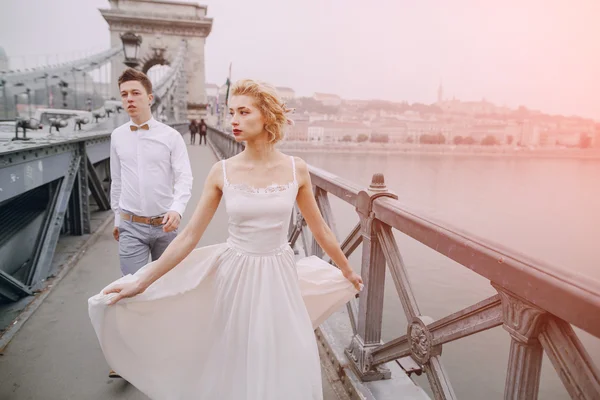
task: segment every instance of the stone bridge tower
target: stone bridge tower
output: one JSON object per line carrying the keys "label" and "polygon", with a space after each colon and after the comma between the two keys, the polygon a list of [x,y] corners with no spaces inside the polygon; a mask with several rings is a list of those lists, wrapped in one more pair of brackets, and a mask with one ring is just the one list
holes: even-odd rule
{"label": "stone bridge tower", "polygon": [[[187,53],[185,69],[188,83],[187,106],[189,118],[198,118],[205,114],[206,107],[205,76],[205,59],[204,55],[205,39],[210,33],[212,28],[212,18],[206,18],[207,6],[191,3],[154,0],[109,0],[110,9],[100,9],[101,13],[109,25],[111,40],[111,47],[122,46],[121,33],[132,32],[142,37],[138,57],[141,61],[139,69],[146,73],[153,65],[168,65],[173,61],[182,39],[187,41]],[[118,99],[119,95],[117,84],[118,77],[126,67],[121,59],[116,58],[111,65],[111,95]]]}

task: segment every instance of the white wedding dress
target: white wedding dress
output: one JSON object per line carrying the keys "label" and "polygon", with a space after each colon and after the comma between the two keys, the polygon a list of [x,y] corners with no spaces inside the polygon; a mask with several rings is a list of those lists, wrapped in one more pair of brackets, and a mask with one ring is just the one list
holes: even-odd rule
{"label": "white wedding dress", "polygon": [[[112,295],[97,294],[88,300],[90,318],[109,366],[153,400],[302,400],[323,399],[318,349],[313,330],[331,314],[354,296],[357,292],[336,268],[314,256],[297,261],[287,241],[289,221],[298,190],[294,161],[291,157],[294,179],[288,184],[259,189],[228,183],[224,161],[224,183],[223,195],[229,217],[229,237],[226,243],[196,249],[178,265],[150,286],[144,293],[108,307]],[[119,281],[133,280],[147,265],[135,274],[122,277]]]}

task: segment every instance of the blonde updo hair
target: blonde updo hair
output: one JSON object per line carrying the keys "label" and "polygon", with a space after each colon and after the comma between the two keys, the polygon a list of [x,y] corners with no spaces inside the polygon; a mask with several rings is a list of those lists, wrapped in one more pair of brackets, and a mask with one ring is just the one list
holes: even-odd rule
{"label": "blonde updo hair", "polygon": [[236,82],[231,89],[231,96],[242,95],[250,96],[255,100],[255,104],[262,114],[264,119],[265,125],[264,129],[267,131],[269,143],[274,144],[283,139],[284,133],[284,128],[286,124],[292,125],[294,122],[285,115],[289,112],[294,110],[288,109],[273,86],[265,83],[249,79],[244,79]]}

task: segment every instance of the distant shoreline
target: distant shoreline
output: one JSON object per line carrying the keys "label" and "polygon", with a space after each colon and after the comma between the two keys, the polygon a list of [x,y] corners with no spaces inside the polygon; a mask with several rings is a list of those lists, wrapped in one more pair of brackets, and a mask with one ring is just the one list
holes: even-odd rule
{"label": "distant shoreline", "polygon": [[283,142],[278,146],[280,150],[301,153],[323,153],[369,155],[413,155],[436,156],[482,157],[493,158],[539,158],[562,159],[589,160],[600,160],[600,150],[596,149],[522,149],[518,150],[503,148],[485,148],[479,147],[468,149],[458,147],[438,147],[434,145],[413,146],[384,148],[383,147],[331,146],[326,145],[314,146],[307,146],[303,144],[296,144]]}

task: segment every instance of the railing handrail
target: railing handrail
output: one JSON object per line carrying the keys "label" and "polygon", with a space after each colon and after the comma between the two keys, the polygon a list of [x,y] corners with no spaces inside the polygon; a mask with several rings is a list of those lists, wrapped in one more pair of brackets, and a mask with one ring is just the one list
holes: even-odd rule
{"label": "railing handrail", "polygon": [[[22,142],[11,142],[5,143],[5,146],[0,146],[0,155],[4,156],[19,152],[30,150],[39,150],[47,147],[97,139],[105,138],[106,136],[110,136],[116,127],[112,129],[102,129],[71,133],[64,136],[58,136],[54,138],[41,138],[37,140],[23,144]],[[165,124],[172,127],[179,126],[186,126],[190,123],[186,121],[167,121]],[[14,143],[14,147],[10,145]]]}
{"label": "railing handrail", "polygon": [[[543,309],[575,325],[600,338],[600,318],[589,318],[592,314],[581,311],[590,311],[590,307],[595,308],[596,313],[600,312],[600,282],[589,276],[565,270],[547,263],[519,253],[511,249],[471,233],[458,230],[445,223],[435,222],[404,209],[399,201],[387,198],[374,200],[373,209],[376,218],[413,238],[489,280],[507,289]],[[470,249],[484,258],[468,265],[462,262],[460,256],[455,255],[457,248]],[[406,229],[406,223],[411,223],[424,230],[437,233],[439,236],[426,239]],[[507,268],[500,271],[492,269],[492,261],[495,265]],[[448,242],[444,248],[440,248],[441,236]],[[390,212],[397,217],[390,221]],[[503,274],[500,278],[497,273]],[[541,295],[542,290],[546,296]]]}
{"label": "railing handrail", "polygon": [[[373,210],[376,219],[406,234],[487,279],[513,292],[539,307],[600,338],[600,318],[590,318],[590,312],[600,313],[600,282],[591,277],[563,269],[518,253],[511,249],[471,233],[460,230],[446,223],[440,222],[407,210],[400,201],[389,198],[379,198],[374,201]],[[362,188],[322,169],[308,165],[313,184],[356,207],[356,199]],[[457,249],[468,247],[486,260],[478,259],[479,263],[464,264],[457,255]],[[421,236],[406,228],[409,223],[421,232]],[[502,271],[494,270],[491,266],[492,261],[497,266],[504,266]],[[446,245],[440,248],[440,236],[445,239]],[[424,238],[430,233],[435,233],[439,236]]]}
{"label": "railing handrail", "polygon": [[23,151],[38,150],[49,147],[83,141],[90,141],[88,140],[103,138],[111,135],[112,131],[103,130],[101,131],[88,131],[85,133],[78,133],[75,135],[56,137],[58,138],[46,139],[47,138],[37,140],[32,143],[25,144],[18,142],[10,142],[10,145],[14,143],[14,147],[9,145],[0,147],[0,155],[4,156]]}

